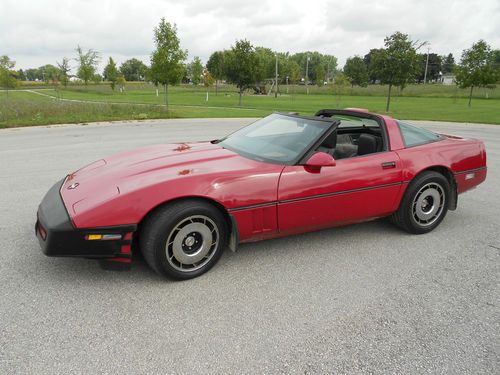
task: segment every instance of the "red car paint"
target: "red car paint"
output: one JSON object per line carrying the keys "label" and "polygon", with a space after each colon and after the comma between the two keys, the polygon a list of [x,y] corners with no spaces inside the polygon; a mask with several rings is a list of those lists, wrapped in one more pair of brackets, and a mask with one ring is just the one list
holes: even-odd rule
{"label": "red car paint", "polygon": [[459,194],[486,180],[486,154],[482,141],[450,136],[432,143],[406,148],[396,121],[387,116],[380,116],[384,122],[389,145],[388,151],[338,160],[335,165],[313,170],[303,165],[288,166],[254,161],[210,142],[157,145],[121,153],[91,164],[71,174],[61,188],[61,195],[75,228],[91,228],[139,223],[154,208],[172,200],[193,197],[209,199],[232,215],[237,225],[240,243],[362,221],[389,215],[397,209],[408,185],[415,176],[426,169],[436,167],[446,168],[454,177]]}

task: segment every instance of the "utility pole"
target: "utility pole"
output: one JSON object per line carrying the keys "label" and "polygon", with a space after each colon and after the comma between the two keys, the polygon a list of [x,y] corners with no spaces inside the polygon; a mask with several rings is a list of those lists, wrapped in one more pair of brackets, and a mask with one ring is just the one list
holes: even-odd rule
{"label": "utility pole", "polygon": [[305,79],[306,89],[306,94],[308,95],[309,93],[308,80],[309,82],[308,77],[308,70],[309,58],[309,54],[307,54],[306,65],[306,75]]}
{"label": "utility pole", "polygon": [[330,57],[327,62],[327,68],[326,81],[329,82],[329,77],[330,73],[329,75],[330,70],[329,65],[330,67]]}
{"label": "utility pole", "polygon": [[426,84],[427,79],[428,65],[429,61],[429,57],[430,47],[428,47],[427,50],[427,54],[425,70],[424,75],[424,84]]}
{"label": "utility pole", "polygon": [[275,83],[276,85],[275,90],[275,98],[277,98],[278,92],[278,55],[276,52],[275,69]]}

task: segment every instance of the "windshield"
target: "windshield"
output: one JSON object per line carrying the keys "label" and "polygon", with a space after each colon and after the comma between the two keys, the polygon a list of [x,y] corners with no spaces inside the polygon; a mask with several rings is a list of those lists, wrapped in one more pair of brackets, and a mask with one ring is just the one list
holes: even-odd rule
{"label": "windshield", "polygon": [[293,116],[294,115],[272,114],[241,129],[221,140],[219,144],[226,148],[245,156],[256,160],[287,164],[295,164],[305,151],[309,149],[322,134],[329,129],[334,120],[318,120]]}

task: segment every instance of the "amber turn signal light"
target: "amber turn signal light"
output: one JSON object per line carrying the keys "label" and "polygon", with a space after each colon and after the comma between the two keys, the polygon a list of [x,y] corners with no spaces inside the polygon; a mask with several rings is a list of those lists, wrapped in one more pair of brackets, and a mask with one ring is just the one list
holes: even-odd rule
{"label": "amber turn signal light", "polygon": [[118,240],[122,239],[122,235],[120,234],[89,234],[85,235],[85,237],[86,240]]}

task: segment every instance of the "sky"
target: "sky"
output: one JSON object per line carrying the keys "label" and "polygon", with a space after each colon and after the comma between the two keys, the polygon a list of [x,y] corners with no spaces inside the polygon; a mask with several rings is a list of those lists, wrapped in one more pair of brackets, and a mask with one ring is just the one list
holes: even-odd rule
{"label": "sky", "polygon": [[463,49],[468,48],[477,40],[484,39],[494,48],[500,48],[500,0],[373,0],[369,1],[335,0],[177,0],[0,0],[0,55],[7,55],[16,62],[16,69],[37,67],[49,63],[54,65],[64,57],[74,58],[76,45],[100,51],[102,69],[110,55],[119,63],[135,56],[149,64],[149,56],[154,48],[153,29],[162,17],[177,26],[182,48],[189,50],[189,60],[198,55],[205,62],[213,51],[229,48],[238,39],[248,39],[256,46],[268,47],[281,52],[317,51],[337,56],[341,68],[347,57],[366,54],[370,49],[382,47],[384,37],[398,31],[409,34],[413,40],[427,41],[431,52],[442,54],[453,53],[458,62]]}

